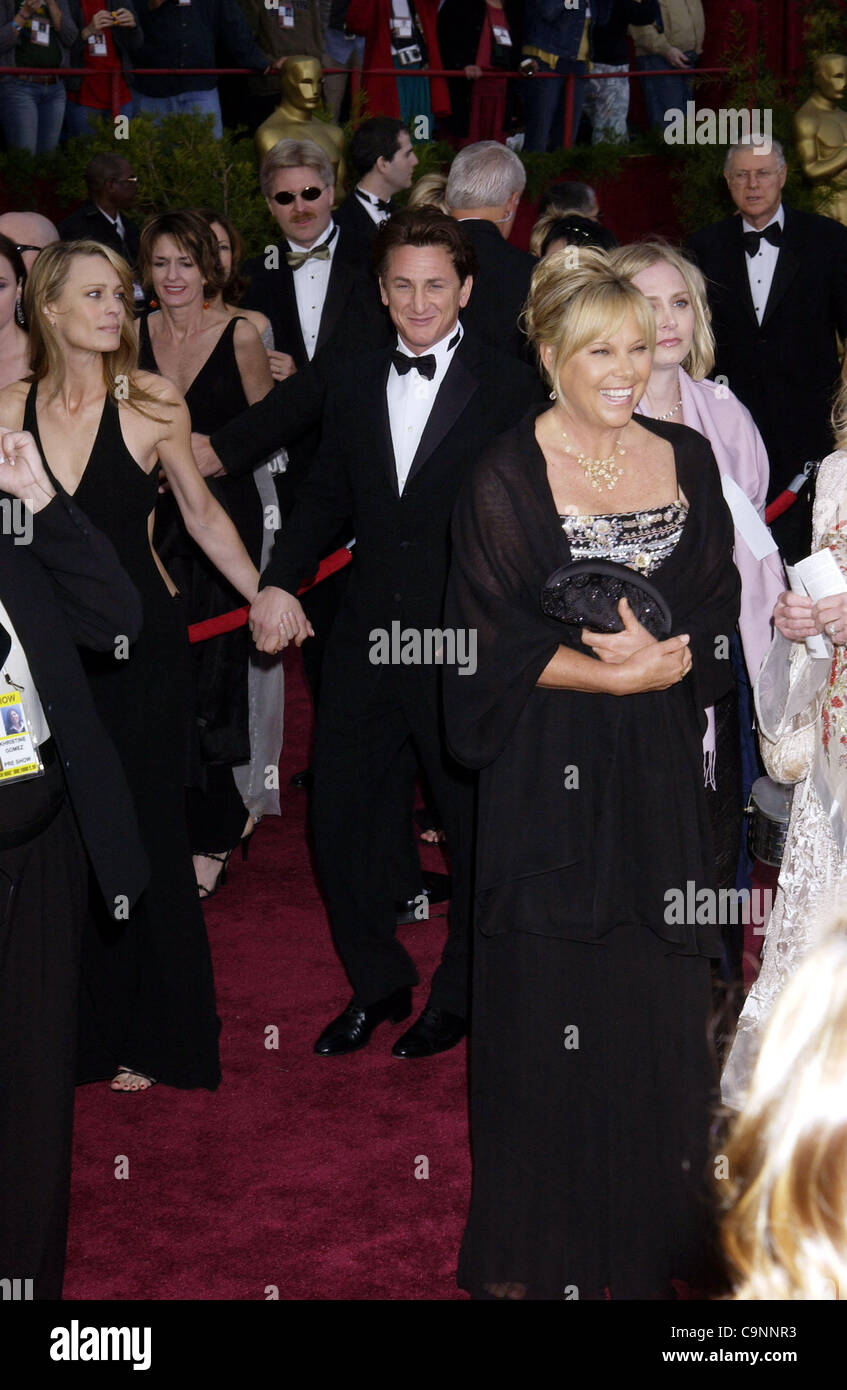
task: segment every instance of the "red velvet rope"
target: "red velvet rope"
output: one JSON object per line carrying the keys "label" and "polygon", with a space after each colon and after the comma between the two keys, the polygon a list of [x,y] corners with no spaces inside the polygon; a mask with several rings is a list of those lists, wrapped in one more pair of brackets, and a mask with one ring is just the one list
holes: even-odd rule
{"label": "red velvet rope", "polygon": [[[188,626],[189,643],[196,643],[208,640],[213,637],[236,629],[246,624],[249,612],[249,605]],[[342,547],[324,559],[321,563],[316,574],[312,580],[300,587],[297,594],[303,594],[350,563],[353,554],[350,549]]]}

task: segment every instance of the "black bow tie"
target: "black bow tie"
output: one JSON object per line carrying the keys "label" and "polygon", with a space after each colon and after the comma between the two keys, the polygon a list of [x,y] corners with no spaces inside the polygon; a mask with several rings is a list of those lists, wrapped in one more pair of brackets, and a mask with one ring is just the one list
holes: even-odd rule
{"label": "black bow tie", "polygon": [[755,230],[743,232],[743,242],[747,256],[754,257],[758,252],[762,238],[776,247],[781,243],[782,231],[779,223],[773,223],[760,232]]}
{"label": "black bow tie", "polygon": [[410,356],[395,349],[392,359],[395,368],[400,375],[406,375],[413,367],[428,380],[433,380],[436,372],[436,359],[434,354],[428,354],[421,356]]}
{"label": "black bow tie", "polygon": [[390,215],[394,212],[394,208],[391,202],[370,195],[357,187],[354,191],[361,200],[374,206],[380,211]]}

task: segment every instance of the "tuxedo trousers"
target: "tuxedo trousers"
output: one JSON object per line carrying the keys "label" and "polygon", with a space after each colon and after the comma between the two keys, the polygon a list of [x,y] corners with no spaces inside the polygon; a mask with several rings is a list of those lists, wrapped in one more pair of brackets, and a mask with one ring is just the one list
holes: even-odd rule
{"label": "tuxedo trousers", "polygon": [[[60,1299],[62,1290],[70,1183],[81,934],[87,907],[88,865],[70,806],[65,803],[45,830],[18,847],[0,851],[0,1279],[31,1281],[35,1299]],[[61,782],[58,765],[53,775]]]}
{"label": "tuxedo trousers", "polygon": [[452,880],[448,938],[431,986],[429,1004],[465,1018],[468,1012],[474,777],[452,759],[447,749],[440,706],[440,685],[437,667],[362,666],[361,647],[333,639],[327,652],[316,728],[312,822],[317,870],[327,903],[334,942],[352,986],[354,1002],[362,1008],[377,1002],[401,987],[419,983],[415,964],[396,936],[396,846],[400,800],[397,787],[408,781],[409,747],[413,748],[431,789],[440,824],[446,832]]}

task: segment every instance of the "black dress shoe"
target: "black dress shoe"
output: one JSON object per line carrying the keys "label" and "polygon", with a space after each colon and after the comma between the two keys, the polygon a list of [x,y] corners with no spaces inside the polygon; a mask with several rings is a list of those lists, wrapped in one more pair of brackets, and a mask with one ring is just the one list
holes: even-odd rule
{"label": "black dress shoe", "polygon": [[386,998],[363,1008],[352,1003],[324,1029],[314,1046],[315,1053],[324,1056],[336,1056],[352,1052],[366,1046],[376,1026],[388,1019],[396,1023],[408,1018],[411,1012],[411,987],[407,986],[399,989]]}
{"label": "black dress shoe", "polygon": [[449,900],[451,893],[451,880],[449,875],[433,871],[425,871],[422,875],[422,885],[417,895],[395,903],[396,922],[398,926],[428,920],[431,906]]}
{"label": "black dress shoe", "polygon": [[296,788],[310,790],[313,784],[313,773],[311,767],[309,767],[291,776],[289,785]]}
{"label": "black dress shoe", "polygon": [[403,1058],[416,1058],[429,1057],[452,1048],[460,1042],[467,1032],[466,1020],[445,1010],[427,1006],[416,1023],[399,1038],[392,1049],[392,1056]]}

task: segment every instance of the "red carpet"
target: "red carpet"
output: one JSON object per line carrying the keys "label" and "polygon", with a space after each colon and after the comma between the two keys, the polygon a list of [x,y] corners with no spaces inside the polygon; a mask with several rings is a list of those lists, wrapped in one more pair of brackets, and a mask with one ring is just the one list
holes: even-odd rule
{"label": "red carpet", "polygon": [[[381,1025],[367,1049],[344,1059],[321,1059],[312,1054],[313,1039],[349,998],[349,987],[332,947],[305,842],[306,793],[287,788],[289,776],[307,764],[311,717],[298,655],[286,656],[286,733],[281,772],[283,816],[266,819],[254,837],[247,865],[233,858],[227,885],[206,907],[222,1023],[223,1082],[217,1093],[183,1092],[159,1086],[144,1094],[112,1094],[104,1083],[77,1091],[73,1181],[65,1297],[69,1299],[266,1299],[274,1285],[280,1299],[444,1300],[466,1297],[455,1286],[455,1264],[469,1193],[465,1044],[430,1061],[393,1060],[389,1047],[405,1026]],[[422,1007],[444,940],[443,918],[401,929],[423,981],[415,993],[415,1014]],[[444,868],[439,850],[421,847],[424,867]],[[277,1028],[278,1049],[265,1046]]]}

